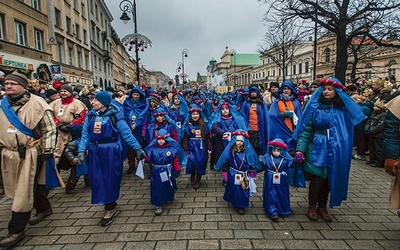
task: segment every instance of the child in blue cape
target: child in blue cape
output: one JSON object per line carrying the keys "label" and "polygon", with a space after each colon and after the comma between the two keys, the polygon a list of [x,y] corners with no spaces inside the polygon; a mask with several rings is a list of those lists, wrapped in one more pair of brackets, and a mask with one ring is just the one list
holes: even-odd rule
{"label": "child in blue cape", "polygon": [[238,130],[231,133],[231,140],[221,155],[216,165],[215,169],[222,169],[222,178],[226,184],[223,199],[231,204],[232,206],[237,208],[237,212],[242,215],[245,214],[245,209],[249,207],[249,200],[251,195],[250,190],[252,188],[250,185],[250,178],[256,178],[257,170],[261,171],[261,165],[257,154],[249,141],[249,135],[242,130]]}
{"label": "child in blue cape", "polygon": [[279,219],[279,215],[287,215],[291,214],[290,202],[289,185],[287,174],[288,169],[292,165],[293,159],[286,150],[289,147],[280,139],[278,138],[269,142],[268,141],[267,152],[261,159],[266,171],[264,175],[263,190],[263,205],[265,214],[270,215],[271,219],[275,221]]}
{"label": "child in blue cape", "polygon": [[155,211],[155,215],[161,215],[163,210],[161,206],[174,200],[174,193],[177,188],[175,177],[177,179],[180,175],[181,165],[186,164],[186,155],[181,147],[170,135],[166,129],[160,129],[155,133],[155,137],[151,143],[145,148],[146,156],[147,154],[146,160],[151,163],[152,166],[151,171],[150,184],[151,204],[156,206]]}

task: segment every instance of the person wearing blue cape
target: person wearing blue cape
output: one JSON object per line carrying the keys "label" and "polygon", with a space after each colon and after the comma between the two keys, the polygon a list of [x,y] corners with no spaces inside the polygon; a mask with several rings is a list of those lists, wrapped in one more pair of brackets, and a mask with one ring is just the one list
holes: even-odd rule
{"label": "person wearing blue cape", "polygon": [[347,199],[349,175],[352,156],[354,129],[354,125],[362,121],[365,117],[360,106],[354,102],[352,98],[346,94],[344,85],[336,78],[329,78],[320,80],[320,86],[312,96],[308,102],[301,117],[294,133],[294,138],[298,141],[296,146],[295,161],[303,163],[305,171],[310,174],[310,181],[308,198],[309,202],[307,217],[312,221],[316,221],[319,215],[324,221],[328,222],[333,221],[326,210],[329,192],[330,194],[330,207],[340,206],[342,202]]}
{"label": "person wearing blue cape", "polygon": [[296,126],[298,122],[302,115],[301,104],[296,98],[296,90],[291,81],[285,80],[281,85],[276,95],[275,94],[276,98],[271,105],[269,109],[268,116],[268,138],[271,140],[275,138],[279,138],[283,140],[288,146],[287,151],[293,155],[294,155],[294,150],[296,146],[296,142],[293,137],[293,133]]}
{"label": "person wearing blue cape", "polygon": [[158,108],[154,111],[153,116],[153,120],[148,126],[146,133],[145,140],[146,138],[145,144],[148,145],[153,141],[156,131],[157,131],[163,128],[163,129],[167,130],[171,137],[173,139],[178,142],[179,142],[178,130],[181,130],[176,126],[175,121],[174,121],[167,115],[167,111],[166,111],[162,108]]}
{"label": "person wearing blue cape", "polygon": [[185,165],[187,160],[185,153],[179,144],[171,137],[169,132],[163,128],[155,132],[155,137],[149,145],[145,148],[146,160],[152,164],[150,180],[150,196],[152,205],[156,206],[155,211],[155,215],[161,215],[163,211],[162,206],[173,201],[175,190],[177,190],[176,180],[180,175],[181,166]]}
{"label": "person wearing blue cape", "polygon": [[[117,201],[119,197],[123,166],[122,144],[121,141],[123,140],[136,151],[136,154],[140,160],[144,158],[145,154],[140,145],[132,133],[123,114],[112,104],[112,96],[106,91],[101,91],[97,93],[92,101],[93,108],[88,114],[84,122],[81,140],[78,151],[78,158],[81,164],[85,161],[87,150],[87,157],[86,161],[88,168],[88,172],[92,193],[92,204],[104,204],[105,213],[100,222],[101,226],[107,226],[111,224],[115,218],[116,212]],[[111,116],[115,116],[116,123],[114,125]]]}
{"label": "person wearing blue cape", "polygon": [[263,98],[257,86],[252,86],[249,90],[249,94],[244,103],[242,104],[241,111],[245,119],[250,125],[250,129],[248,133],[250,137],[250,141],[255,151],[260,155],[264,155],[266,152],[266,147],[268,140],[267,125],[268,127],[268,109],[267,105],[263,100]]}
{"label": "person wearing blue cape", "polygon": [[[128,122],[128,124],[131,128],[133,134],[138,142],[141,143],[142,141],[142,123],[139,123],[138,118],[143,111],[144,111],[146,107],[146,103],[145,94],[139,86],[135,86],[129,93],[128,95],[121,98],[118,101],[122,103],[124,115]],[[128,162],[129,168],[128,166],[127,174],[131,174],[135,171],[136,165],[136,158],[135,151],[130,147],[126,150],[128,150]]]}
{"label": "person wearing blue cape", "polygon": [[188,157],[188,161],[186,170],[186,174],[190,174],[190,182],[194,184],[193,188],[197,189],[201,186],[201,182],[202,176],[206,174],[207,163],[208,161],[208,156],[212,151],[212,142],[210,136],[210,129],[200,107],[194,104],[189,107],[189,115],[188,115],[182,130],[183,134],[181,145]]}
{"label": "person wearing blue cape", "polygon": [[172,95],[172,100],[169,107],[168,108],[168,113],[171,119],[173,119],[178,127],[181,129],[184,122],[187,114],[188,112],[188,106],[183,96],[180,92],[177,92]]}
{"label": "person wearing blue cape", "polygon": [[291,214],[290,202],[289,183],[287,176],[287,172],[292,164],[293,159],[287,151],[288,147],[281,138],[277,138],[268,142],[267,153],[263,156],[261,160],[265,169],[263,188],[263,205],[265,214],[270,215],[270,217],[273,221],[277,221],[279,219],[279,215],[287,215]]}
{"label": "person wearing blue cape", "polygon": [[250,177],[255,178],[257,172],[263,170],[257,154],[249,141],[249,135],[244,131],[239,129],[231,133],[232,138],[227,146],[222,153],[215,167],[218,170],[222,170],[222,177],[226,184],[223,199],[228,202],[237,209],[238,214],[242,215],[245,214],[246,210],[249,206],[250,195]]}
{"label": "person wearing blue cape", "polygon": [[213,168],[231,138],[231,132],[241,129],[245,131],[249,131],[249,125],[244,119],[240,112],[236,110],[236,106],[232,105],[227,102],[222,102],[219,106],[215,112],[212,117],[211,123],[213,135],[213,151],[211,155],[211,159],[210,163],[211,165],[211,169]]}
{"label": "person wearing blue cape", "polygon": [[[50,161],[54,162],[54,158],[53,154],[56,144],[56,126],[53,120],[53,113],[50,107],[43,98],[33,95],[27,91],[28,83],[28,79],[25,75],[15,72],[5,76],[4,83],[6,96],[0,102],[0,148],[1,168],[3,179],[5,196],[13,198],[11,205],[11,218],[8,224],[8,234],[0,239],[0,247],[5,247],[14,246],[25,237],[25,230],[27,223],[36,224],[43,220],[43,218],[52,214],[53,212],[51,205],[47,197],[47,191],[44,181],[43,175],[50,176],[49,170],[46,165]],[[36,214],[30,218],[33,206],[36,210]],[[4,226],[6,224],[5,219],[3,214],[2,220]],[[55,172],[55,165],[53,164],[51,169]]]}

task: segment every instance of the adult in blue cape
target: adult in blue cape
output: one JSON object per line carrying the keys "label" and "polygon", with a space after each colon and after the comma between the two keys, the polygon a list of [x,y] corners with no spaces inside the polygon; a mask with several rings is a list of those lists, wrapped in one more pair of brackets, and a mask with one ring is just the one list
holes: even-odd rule
{"label": "adult in blue cape", "polygon": [[193,188],[197,189],[201,186],[201,182],[202,176],[206,174],[206,169],[208,161],[208,154],[211,154],[212,150],[212,142],[210,136],[210,129],[206,118],[204,118],[201,107],[195,105],[191,105],[189,109],[189,114],[186,120],[182,130],[183,135],[181,143],[182,147],[185,151],[188,157],[188,161],[186,170],[186,174],[190,174],[190,181],[194,184]]}
{"label": "adult in blue cape", "polygon": [[288,147],[281,138],[276,138],[268,143],[267,152],[261,159],[266,171],[264,175],[263,190],[263,205],[265,214],[270,215],[271,219],[275,221],[279,219],[279,215],[288,215],[292,213],[290,206],[289,182],[287,172],[292,165],[293,159],[287,151]]}
{"label": "adult in blue cape", "polygon": [[264,155],[266,152],[266,148],[268,140],[267,125],[268,127],[268,108],[266,104],[263,100],[263,98],[257,86],[252,86],[249,90],[249,94],[246,99],[241,108],[241,111],[244,116],[245,120],[249,123],[250,127],[248,133],[250,137],[250,141],[255,151],[260,155]]}
{"label": "adult in blue cape", "polygon": [[180,174],[181,166],[186,165],[187,160],[185,152],[179,144],[175,140],[171,138],[170,134],[166,129],[161,129],[156,132],[155,137],[151,143],[145,148],[146,156],[147,154],[146,160],[152,164],[150,180],[150,194],[151,204],[155,206],[155,215],[162,215],[162,206],[174,200],[174,194],[177,187],[175,178],[179,178]]}
{"label": "adult in blue cape", "polygon": [[218,170],[222,170],[222,176],[224,183],[226,183],[223,199],[231,204],[232,206],[237,208],[237,212],[242,215],[245,213],[245,209],[249,207],[249,200],[251,195],[250,190],[251,190],[249,177],[255,177],[257,171],[261,171],[261,164],[257,154],[249,141],[249,135],[244,131],[240,129],[232,132],[232,137],[229,143],[221,155],[215,167]]}
{"label": "adult in blue cape", "polygon": [[294,152],[290,152],[296,148],[296,142],[293,137],[293,133],[296,126],[298,122],[302,115],[301,104],[296,98],[296,90],[291,81],[285,80],[281,85],[277,93],[276,98],[271,105],[268,114],[268,136],[269,140],[274,140],[272,139],[278,138],[282,139],[288,146],[287,151],[293,155],[294,155]]}
{"label": "adult in blue cape", "polygon": [[244,119],[240,112],[236,110],[236,106],[232,105],[227,102],[222,102],[212,117],[211,123],[213,135],[213,151],[211,157],[211,169],[215,165],[224,149],[228,144],[231,137],[231,133],[239,129],[244,131],[248,131],[249,127],[248,123]]}
{"label": "adult in blue cape", "polygon": [[310,174],[309,199],[309,204],[307,216],[310,220],[315,221],[318,219],[318,215],[326,222],[332,221],[326,208],[328,200],[328,196],[330,191],[330,207],[340,206],[342,201],[347,199],[349,174],[352,156],[354,129],[354,125],[362,121],[365,117],[360,106],[354,102],[352,98],[346,94],[344,85],[336,78],[329,78],[320,80],[320,86],[313,95],[307,104],[301,117],[294,133],[294,138],[298,140],[296,148],[295,161],[300,162],[304,162],[304,170]]}
{"label": "adult in blue cape", "polygon": [[[50,107],[43,98],[37,96],[32,94],[27,91],[28,83],[28,79],[25,75],[15,72],[6,76],[4,80],[4,85],[6,94],[0,102],[0,148],[1,168],[5,195],[13,199],[10,206],[3,208],[3,212],[11,207],[11,218],[8,224],[8,234],[0,239],[0,247],[14,246],[25,237],[25,229],[27,224],[37,224],[45,217],[53,213],[50,202],[47,197],[47,193],[44,176],[50,176],[49,170],[56,171],[55,167],[53,154],[56,144],[56,126],[53,120],[53,115]],[[46,163],[51,160],[53,162],[52,169],[46,167]],[[30,219],[31,213],[33,206],[36,210],[36,214]],[[3,214],[3,220],[5,224],[5,215]]]}
{"label": "adult in blue cape", "polygon": [[[142,123],[139,123],[138,118],[143,111],[145,110],[146,106],[146,101],[145,94],[139,86],[135,86],[129,93],[128,95],[120,99],[122,103],[124,115],[128,123],[131,128],[132,133],[135,137],[138,142],[142,142]],[[129,167],[126,173],[130,174],[134,172],[136,167],[136,156],[135,152],[132,148],[126,147],[123,142],[123,150],[128,152],[128,163]]]}
{"label": "adult in blue cape", "polygon": [[[140,160],[144,158],[145,154],[140,145],[132,133],[123,113],[119,112],[118,108],[111,104],[112,100],[111,95],[106,91],[100,91],[95,96],[92,102],[93,109],[88,114],[84,122],[81,140],[78,150],[78,158],[81,164],[84,162],[87,154],[86,162],[88,167],[88,172],[92,193],[92,204],[104,204],[105,213],[100,222],[101,226],[107,226],[111,224],[115,218],[116,212],[117,201],[119,197],[123,166],[122,146],[121,141],[123,140],[136,151],[136,154]],[[116,122],[112,121],[114,115]]]}

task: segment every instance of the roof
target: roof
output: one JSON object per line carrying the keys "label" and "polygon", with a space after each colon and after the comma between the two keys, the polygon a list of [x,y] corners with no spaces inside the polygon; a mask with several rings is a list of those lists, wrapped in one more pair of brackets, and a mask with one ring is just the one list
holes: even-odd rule
{"label": "roof", "polygon": [[237,54],[232,56],[230,65],[233,66],[241,66],[256,65],[260,65],[260,55],[258,54]]}

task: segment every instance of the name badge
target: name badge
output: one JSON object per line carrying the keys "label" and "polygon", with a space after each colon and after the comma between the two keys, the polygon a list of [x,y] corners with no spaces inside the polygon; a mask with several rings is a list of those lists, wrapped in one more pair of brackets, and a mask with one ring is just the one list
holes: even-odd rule
{"label": "name badge", "polygon": [[201,138],[201,130],[195,130],[195,137],[197,138]]}
{"label": "name badge", "polygon": [[276,173],[274,174],[273,175],[273,184],[280,184],[280,178],[281,174],[280,173]]}
{"label": "name badge", "polygon": [[64,110],[65,109],[61,108],[58,110],[58,116],[63,116]]}
{"label": "name badge", "polygon": [[12,134],[16,134],[18,131],[16,127],[11,124],[9,124],[7,129],[7,133]]}
{"label": "name badge", "polygon": [[235,174],[235,179],[234,184],[237,185],[241,185],[242,177],[242,175],[240,174]]}

